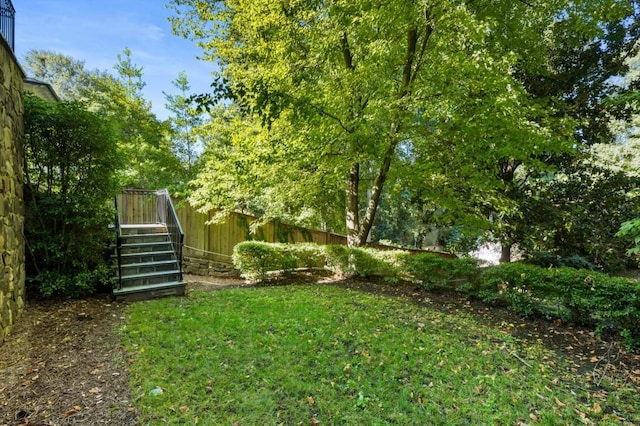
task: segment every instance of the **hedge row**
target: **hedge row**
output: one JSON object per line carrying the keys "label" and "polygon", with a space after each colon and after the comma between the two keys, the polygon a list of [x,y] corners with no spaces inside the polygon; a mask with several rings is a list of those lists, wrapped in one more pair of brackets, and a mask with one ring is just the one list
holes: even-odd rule
{"label": "hedge row", "polygon": [[384,251],[367,248],[351,248],[336,245],[320,246],[313,244],[276,244],[249,241],[237,245],[234,250],[233,263],[245,277],[256,280],[265,280],[269,271],[291,271],[297,268],[325,267],[337,274],[366,276],[373,275],[383,275],[392,280],[408,280],[418,283],[428,290],[439,288],[457,291],[486,302],[503,304],[523,316],[541,315],[545,317],[595,327],[598,332],[605,330],[619,332],[629,346],[640,346],[640,284],[634,280],[609,276],[603,273],[566,267],[546,268],[520,263],[509,263],[487,268],[478,268],[476,260],[468,258],[451,259],[429,253],[415,254],[399,250]]}
{"label": "hedge row", "polygon": [[247,278],[260,281],[265,280],[271,271],[289,272],[299,268],[310,268],[317,267],[326,268],[339,275],[360,276],[382,275],[392,279],[412,280],[421,284],[428,289],[440,286],[448,286],[450,282],[468,281],[478,272],[476,260],[469,258],[456,259],[444,258],[434,253],[414,254],[400,250],[379,250],[368,248],[351,248],[341,245],[318,245],[310,243],[296,244],[287,244],[246,241],[235,246],[233,256],[234,266]]}

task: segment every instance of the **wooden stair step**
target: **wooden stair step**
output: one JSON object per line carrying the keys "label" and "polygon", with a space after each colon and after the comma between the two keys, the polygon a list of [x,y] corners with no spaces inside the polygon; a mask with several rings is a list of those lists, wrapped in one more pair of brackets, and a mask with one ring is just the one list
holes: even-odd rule
{"label": "wooden stair step", "polygon": [[124,275],[120,278],[123,280],[130,280],[150,278],[158,278],[164,276],[178,274],[180,273],[179,269],[173,269],[175,270],[164,271],[160,271],[147,273],[128,275]]}
{"label": "wooden stair step", "polygon": [[185,294],[185,289],[186,283],[183,281],[175,281],[166,283],[135,286],[118,289],[113,289],[113,295],[117,301],[135,301],[168,296],[181,296]]}
{"label": "wooden stair step", "polygon": [[[177,260],[167,260],[165,261],[145,262],[135,263],[125,264],[121,265],[121,268],[132,268],[139,267],[160,266],[165,266],[173,264],[177,264]],[[150,253],[154,254],[154,251]],[[168,252],[171,253],[173,252]]]}
{"label": "wooden stair step", "polygon": [[148,255],[146,256],[167,255],[174,255],[175,253],[174,251],[170,250],[166,250],[164,251],[155,251],[145,252],[125,253],[121,253],[120,257],[130,257],[143,256]]}

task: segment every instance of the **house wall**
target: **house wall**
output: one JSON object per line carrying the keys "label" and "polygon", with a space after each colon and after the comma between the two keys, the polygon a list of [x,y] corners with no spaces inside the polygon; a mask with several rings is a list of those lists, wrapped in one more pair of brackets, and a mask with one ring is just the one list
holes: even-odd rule
{"label": "house wall", "polygon": [[4,40],[0,36],[0,344],[2,343],[20,315],[25,305],[25,245],[23,233],[24,215],[23,190],[23,168],[24,162],[22,141],[23,131],[23,107],[22,96],[24,75],[15,57]]}

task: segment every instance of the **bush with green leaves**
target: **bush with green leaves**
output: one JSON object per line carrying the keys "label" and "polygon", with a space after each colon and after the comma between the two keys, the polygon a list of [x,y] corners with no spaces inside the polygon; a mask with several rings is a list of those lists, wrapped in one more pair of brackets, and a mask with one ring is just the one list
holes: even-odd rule
{"label": "bush with green leaves", "polygon": [[409,253],[401,250],[380,250],[364,247],[350,247],[339,245],[327,245],[322,247],[326,258],[326,267],[335,273],[341,275],[355,275],[363,277],[374,275],[383,275],[389,277],[393,277],[398,275],[398,271],[404,263],[404,259]]}
{"label": "bush with green leaves", "polygon": [[88,111],[82,103],[74,102],[51,103],[26,94],[24,103],[25,197],[25,234],[27,246],[27,284],[30,292],[46,297],[78,297],[94,291],[96,287],[108,283],[108,248],[113,236],[109,228],[115,213],[109,203],[116,191],[116,173],[118,169],[118,156],[112,128],[104,117]]}
{"label": "bush with green leaves", "polygon": [[[637,263],[637,258],[626,251],[633,245],[633,232],[618,233],[621,224],[636,217],[640,204],[636,189],[640,184],[640,178],[620,172],[616,172],[577,160],[552,177],[531,180],[527,185],[527,196],[523,201],[523,214],[519,230],[519,246],[527,258],[531,258],[532,262],[544,266],[565,266],[593,268],[609,273],[623,270]],[[555,259],[545,265],[541,263],[540,251],[551,254]]]}
{"label": "bush with green leaves", "polygon": [[352,248],[342,245],[291,244],[271,243],[252,241],[246,241],[235,246],[233,258],[234,264],[244,276],[251,279],[262,280],[266,278],[269,271],[290,271],[297,268],[324,267],[339,275],[353,275],[364,277],[375,275],[384,276],[391,280],[401,279],[418,281],[428,289],[436,286],[445,287],[452,283],[458,283],[477,275],[477,262],[470,258],[445,258],[433,253],[415,254],[401,250],[380,250],[366,247]]}
{"label": "bush with green leaves", "polygon": [[284,244],[278,244],[255,241],[248,241],[237,244],[234,248],[233,255],[233,262],[235,267],[241,271],[242,275],[249,279],[261,281],[267,279],[267,273],[271,271],[286,271],[295,269],[297,264],[297,258],[291,254],[292,250],[286,249]]}
{"label": "bush with green leaves", "polygon": [[429,290],[435,288],[448,288],[453,289],[464,288],[463,285],[470,281],[473,281],[478,272],[478,265],[476,260],[470,257],[454,258],[443,257],[434,253],[421,253],[407,256],[404,260],[404,272],[414,280],[420,282],[425,289]]}
{"label": "bush with green leaves", "polygon": [[564,321],[593,326],[600,330],[604,328],[616,328],[631,346],[640,344],[640,283],[635,280],[611,276],[598,272],[565,267],[555,268],[543,268],[518,262],[504,264],[484,269],[478,279],[479,286],[476,295],[486,302],[503,302],[516,312],[525,316],[540,314],[550,318],[558,318]]}
{"label": "bush with green leaves", "polygon": [[599,269],[598,266],[585,257],[577,254],[566,256],[562,256],[558,254],[546,251],[533,251],[525,253],[524,260],[526,263],[546,268],[555,267],[568,267],[578,269],[583,269],[595,271]]}

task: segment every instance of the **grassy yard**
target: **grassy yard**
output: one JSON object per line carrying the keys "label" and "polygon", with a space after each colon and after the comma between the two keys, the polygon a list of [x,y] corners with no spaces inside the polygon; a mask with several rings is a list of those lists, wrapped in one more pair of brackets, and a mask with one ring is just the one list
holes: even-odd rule
{"label": "grassy yard", "polygon": [[564,368],[563,361],[540,346],[517,341],[513,337],[481,325],[466,315],[449,315],[390,297],[372,295],[335,286],[298,285],[292,286],[233,289],[208,293],[192,292],[189,297],[158,300],[131,305],[123,336],[131,361],[132,392],[143,424],[265,425],[498,424],[601,424],[640,423],[640,416],[630,396],[602,391],[596,396],[590,385]]}

